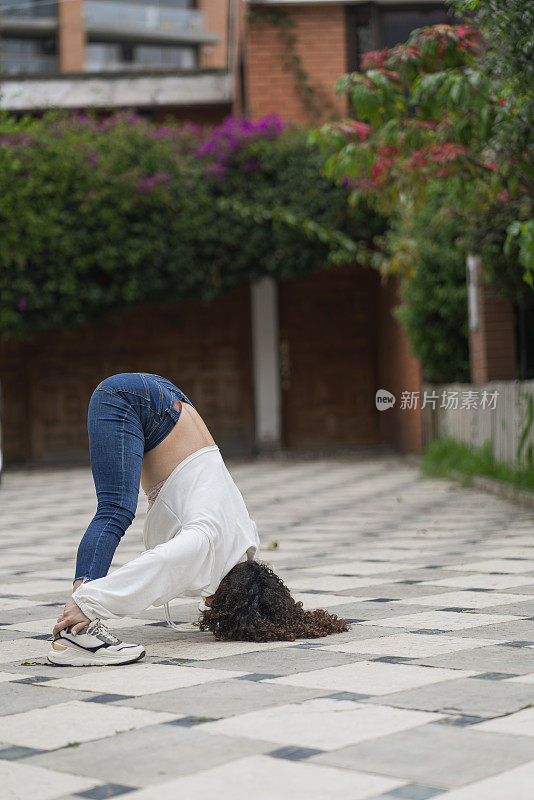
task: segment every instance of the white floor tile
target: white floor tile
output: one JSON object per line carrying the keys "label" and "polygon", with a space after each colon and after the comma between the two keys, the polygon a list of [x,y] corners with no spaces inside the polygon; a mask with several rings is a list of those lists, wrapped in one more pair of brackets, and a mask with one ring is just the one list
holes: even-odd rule
{"label": "white floor tile", "polygon": [[37,606],[38,602],[34,600],[29,600],[22,598],[18,599],[4,598],[0,598],[0,611],[5,611],[12,610],[29,608],[33,606]]}
{"label": "white floor tile", "polygon": [[72,584],[74,578],[75,558],[73,557],[72,563],[67,566],[58,566],[54,565],[53,569],[45,571],[32,571],[31,576],[31,580],[38,579],[38,580],[45,579],[56,579],[60,578],[68,581]]}
{"label": "white floor tile", "polygon": [[101,693],[116,693],[137,696],[156,693],[240,676],[248,673],[241,671],[210,669],[159,664],[140,664],[128,668],[125,672],[124,668],[106,668],[102,671],[94,672],[87,672],[81,675],[67,678],[61,678],[47,682],[47,686],[54,686],[70,689],[96,692]]}
{"label": "white floor tile", "polygon": [[[20,673],[16,673],[0,672],[0,683],[8,682],[16,680],[21,678],[21,677]],[[0,733],[0,740],[1,738],[1,731]]]}
{"label": "white floor tile", "polygon": [[[202,661],[222,657],[282,648],[298,643],[301,639],[294,642],[280,641],[260,643],[235,641],[217,641],[210,632],[206,634],[207,641],[187,641],[175,639],[171,639],[167,642],[147,645],[147,652],[149,656],[180,658],[191,658]],[[187,630],[198,630],[191,627],[183,626]],[[140,640],[143,637],[140,631]]]}
{"label": "white floor tile", "polygon": [[377,579],[365,579],[353,577],[323,576],[319,577],[316,575],[308,577],[300,577],[294,580],[288,578],[285,582],[292,592],[301,589],[308,590],[310,589],[322,591],[344,591],[350,589],[355,589],[371,585],[370,581],[372,580],[374,584],[380,584],[384,581]]}
{"label": "white floor tile", "polygon": [[[1,558],[1,565],[3,570],[11,567],[16,570],[19,570],[25,568],[21,564],[28,563],[34,563],[39,561],[37,555],[30,560],[26,554],[20,552],[18,548],[11,547],[8,552],[3,552]],[[8,540],[4,533],[2,533],[2,543],[7,544]],[[4,521],[5,526],[10,523]]]}
{"label": "white floor tile", "polygon": [[502,615],[461,612],[427,611],[418,613],[386,618],[369,620],[359,624],[389,627],[398,627],[414,629],[436,629],[445,631],[466,629],[515,620],[519,618],[511,615]]}
{"label": "white floor tile", "polygon": [[294,592],[291,594],[296,602],[302,601],[304,609],[315,609],[349,604],[355,602],[370,599],[366,597],[343,596],[331,594],[321,594]]}
{"label": "white floor tile", "polygon": [[24,596],[42,595],[56,593],[61,593],[65,594],[65,602],[72,590],[72,582],[64,579],[56,580],[28,580],[23,582],[5,583],[3,586],[3,593]]}
{"label": "white floor tile", "polygon": [[456,587],[464,589],[503,589],[512,588],[524,585],[534,584],[534,576],[519,576],[477,573],[467,576],[453,577],[432,581],[425,581],[421,585],[449,587]]}
{"label": "white floor tile", "polygon": [[527,601],[533,601],[532,595],[513,594],[493,592],[459,591],[457,592],[449,592],[438,595],[429,595],[402,599],[397,602],[403,605],[427,605],[436,606],[440,608],[447,607],[482,608],[517,603]]}
{"label": "white floor tile", "polygon": [[516,561],[503,559],[491,559],[480,561],[457,565],[448,565],[445,569],[474,572],[494,572],[514,574],[520,574],[534,572],[534,560],[520,560]]}
{"label": "white floor tile", "polygon": [[322,647],[321,650],[362,654],[374,654],[382,656],[414,657],[424,657],[445,654],[467,649],[489,646],[506,640],[473,639],[465,637],[442,636],[419,634],[402,633],[394,635],[372,638],[374,639],[348,641]]}
{"label": "white floor tile", "polygon": [[130,794],[131,800],[159,800],[163,797],[172,798],[190,798],[196,800],[212,800],[216,796],[231,800],[272,800],[289,797],[293,800],[332,800],[333,795],[353,800],[364,800],[405,785],[405,781],[305,762],[299,762],[259,755],[244,758]]}
{"label": "white floor tile", "polygon": [[498,547],[480,552],[480,555],[485,558],[518,558],[523,559],[530,555],[534,556],[531,547],[507,546]]}
{"label": "white floor tile", "polygon": [[239,715],[203,725],[203,732],[256,739],[260,738],[282,744],[330,750],[337,749],[369,739],[417,726],[439,719],[443,715],[379,706],[366,706],[352,702],[325,698],[317,698],[298,703],[284,705]]}
{"label": "white floor tile", "polygon": [[[528,736],[534,736],[534,707],[529,707],[508,715],[485,721],[477,726],[477,730],[498,733]],[[533,741],[533,749],[534,747],[534,739]]]}
{"label": "white floor tile", "polygon": [[527,674],[519,675],[516,677],[506,680],[506,683],[534,683],[534,673],[529,673]]}
{"label": "white floor tile", "polygon": [[65,795],[83,791],[100,785],[103,783],[93,778],[81,777],[25,764],[19,761],[12,761],[0,760],[0,775],[1,797],[5,800],[52,800]]}
{"label": "white floor tile", "polygon": [[395,664],[372,661],[359,662],[294,674],[265,680],[269,683],[277,683],[338,691],[345,691],[375,695],[382,695],[414,688],[433,683],[465,677],[475,673],[467,671],[436,668],[405,664]]}
{"label": "white floor tile", "polygon": [[399,561],[391,562],[386,561],[380,562],[362,561],[354,561],[340,562],[337,568],[333,570],[332,565],[305,568],[309,572],[333,574],[337,572],[345,574],[353,574],[356,576],[361,576],[394,572],[415,568],[418,566],[411,563]]}
{"label": "white floor tile", "polygon": [[45,657],[49,647],[49,643],[42,640],[36,640],[28,638],[21,638],[23,639],[9,640],[0,642],[0,663],[6,663],[22,659],[28,659],[41,658]]}
{"label": "white floor tile", "polygon": [[110,736],[115,733],[161,723],[176,718],[180,715],[102,704],[73,701],[2,717],[1,726],[2,730],[1,737],[3,741],[16,745],[51,750],[65,746],[72,742],[83,742]]}

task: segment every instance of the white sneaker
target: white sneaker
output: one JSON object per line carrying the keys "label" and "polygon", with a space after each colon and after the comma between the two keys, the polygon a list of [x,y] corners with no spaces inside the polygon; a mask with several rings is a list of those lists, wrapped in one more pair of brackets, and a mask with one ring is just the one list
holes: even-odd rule
{"label": "white sneaker", "polygon": [[55,636],[47,656],[49,662],[59,665],[70,666],[113,665],[129,664],[139,660],[145,656],[145,650],[142,645],[125,643],[120,640],[105,627],[99,619],[89,623],[74,636],[70,633],[70,629],[64,629]]}

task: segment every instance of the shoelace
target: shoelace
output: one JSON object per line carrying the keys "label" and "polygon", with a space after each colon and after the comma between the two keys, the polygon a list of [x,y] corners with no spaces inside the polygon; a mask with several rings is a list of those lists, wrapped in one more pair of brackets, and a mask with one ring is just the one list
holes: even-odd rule
{"label": "shoelace", "polygon": [[116,644],[120,644],[120,639],[119,639],[107,629],[98,618],[88,629],[88,633],[92,635],[97,635],[99,634],[104,637],[107,643],[115,645]]}

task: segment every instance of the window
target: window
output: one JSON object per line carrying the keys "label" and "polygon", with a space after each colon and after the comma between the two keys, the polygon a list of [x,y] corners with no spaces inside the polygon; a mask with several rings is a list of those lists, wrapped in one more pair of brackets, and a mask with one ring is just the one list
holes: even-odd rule
{"label": "window", "polygon": [[172,69],[189,69],[197,66],[197,49],[193,46],[157,45],[127,43],[89,42],[86,46],[86,70],[91,71]]}
{"label": "window", "polygon": [[143,44],[134,47],[134,53],[133,62],[137,68],[182,68],[184,69],[196,67],[196,51],[194,47],[180,46],[156,46]]}
{"label": "window", "polygon": [[118,70],[124,68],[122,53],[122,46],[118,44],[88,42],[86,45],[85,60],[86,58],[86,70],[91,71],[101,71]]}
{"label": "window", "polygon": [[447,10],[445,3],[441,3],[384,5],[373,3],[355,6],[347,6],[346,17],[348,62],[347,69],[351,71],[359,69],[362,55],[368,51],[390,47],[406,41],[413,30],[425,26],[445,23],[451,24],[455,22],[453,17]]}
{"label": "window", "polygon": [[56,72],[58,68],[58,62],[55,36],[44,38],[33,38],[11,37],[4,35],[0,40],[0,72],[7,74]]}
{"label": "window", "polygon": [[382,14],[382,47],[391,47],[408,39],[412,31],[418,28],[440,24],[450,24],[452,20],[445,9],[420,7],[412,10],[394,9],[383,9]]}
{"label": "window", "polygon": [[[169,7],[173,8],[194,9],[196,8],[197,4],[196,0],[156,0],[156,3],[152,0],[152,4],[156,5]],[[132,4],[145,6],[151,4],[148,0],[118,0],[121,2]]]}

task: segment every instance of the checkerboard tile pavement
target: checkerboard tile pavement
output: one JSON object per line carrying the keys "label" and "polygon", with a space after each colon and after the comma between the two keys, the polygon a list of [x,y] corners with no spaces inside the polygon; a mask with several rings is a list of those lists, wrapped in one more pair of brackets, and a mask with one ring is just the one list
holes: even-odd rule
{"label": "checkerboard tile pavement", "polygon": [[[19,800],[60,800],[128,795],[134,800],[179,796],[190,798],[325,800],[333,797],[420,800],[437,796],[451,800],[531,800],[534,782],[534,511],[445,481],[425,480],[400,457],[379,455],[358,458],[278,459],[228,463],[261,533],[261,559],[269,561],[306,608],[323,607],[349,620],[350,631],[325,638],[272,643],[220,642],[191,624],[198,618],[196,603],[185,598],[172,603],[179,631],[165,627],[159,608],[111,623],[123,639],[145,643],[148,657],[137,665],[104,668],[57,668],[45,662],[50,629],[69,592],[76,546],[96,507],[89,469],[13,471],[5,473],[0,492],[0,795]],[[139,554],[147,500],[141,491],[137,516],[116,553],[115,566]]]}

